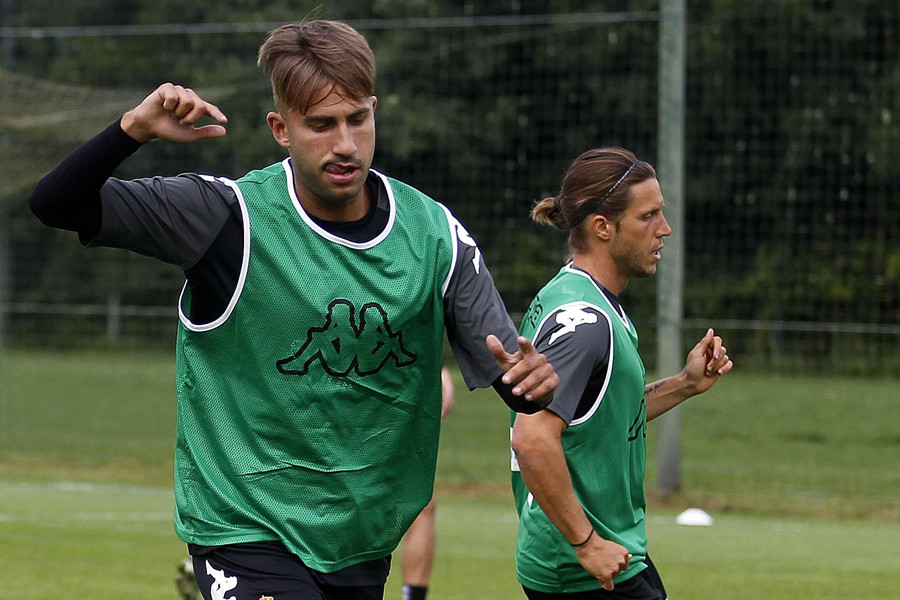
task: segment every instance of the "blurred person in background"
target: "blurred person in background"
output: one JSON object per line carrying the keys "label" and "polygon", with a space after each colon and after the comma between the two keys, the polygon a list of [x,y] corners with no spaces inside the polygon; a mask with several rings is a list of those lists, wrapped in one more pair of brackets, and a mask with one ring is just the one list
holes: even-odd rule
{"label": "blurred person in background", "polygon": [[[402,588],[402,600],[426,600],[435,556],[436,536],[436,502],[433,497],[412,524],[404,537],[401,556]],[[445,418],[452,408],[455,402],[453,382],[449,370],[445,367],[441,370],[442,382],[442,405],[441,420]]]}

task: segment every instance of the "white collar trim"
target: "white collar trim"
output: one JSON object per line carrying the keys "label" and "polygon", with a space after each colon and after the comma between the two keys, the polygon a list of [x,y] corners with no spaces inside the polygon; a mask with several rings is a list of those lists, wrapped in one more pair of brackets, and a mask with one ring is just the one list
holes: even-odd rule
{"label": "white collar trim", "polygon": [[387,223],[382,231],[373,239],[363,242],[353,242],[326,230],[319,226],[303,207],[298,198],[295,189],[293,172],[290,158],[286,158],[282,163],[287,179],[287,187],[289,195],[296,211],[306,224],[321,237],[327,240],[349,248],[362,250],[374,247],[387,237],[392,229],[396,215],[396,201],[392,189],[386,176],[372,169],[369,171],[377,175],[386,190],[389,204],[389,215]]}
{"label": "white collar trim", "polygon": [[590,281],[590,282],[601,295],[606,303],[612,310],[626,329],[626,330],[631,331],[631,326],[627,317],[621,307],[617,307],[612,304],[604,291],[589,274],[575,267],[573,263],[569,263],[564,267],[567,272],[584,277]]}

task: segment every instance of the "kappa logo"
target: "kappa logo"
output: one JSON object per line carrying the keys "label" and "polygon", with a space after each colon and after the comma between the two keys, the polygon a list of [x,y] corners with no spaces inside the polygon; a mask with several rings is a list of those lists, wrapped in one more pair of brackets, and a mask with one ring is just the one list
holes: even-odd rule
{"label": "kappa logo", "polygon": [[638,413],[633,422],[629,428],[627,441],[631,442],[639,438],[647,438],[646,425],[646,403],[642,400]]}
{"label": "kappa logo", "polygon": [[447,211],[447,216],[452,230],[455,230],[458,239],[462,243],[474,248],[475,253],[472,262],[476,274],[480,274],[481,253],[474,239],[460,222]]}
{"label": "kappa logo", "polygon": [[359,310],[358,319],[353,303],[345,299],[336,299],[329,304],[326,320],[322,326],[309,328],[305,341],[299,350],[291,356],[277,361],[277,368],[282,373],[290,375],[304,375],[308,373],[312,364],[318,361],[331,376],[346,376],[352,371],[361,376],[377,374],[391,359],[398,368],[407,366],[417,361],[417,356],[403,346],[402,332],[394,332],[390,326],[387,314],[383,307],[375,303],[367,303]]}
{"label": "kappa logo", "polygon": [[224,570],[218,570],[213,567],[207,559],[206,566],[207,574],[211,576],[214,580],[210,588],[210,595],[213,600],[236,600],[234,596],[225,596],[226,593],[235,589],[238,584],[236,576],[229,577],[225,575]]}
{"label": "kappa logo", "polygon": [[588,312],[581,308],[571,307],[557,313],[555,322],[563,327],[553,333],[550,338],[549,343],[551,345],[560,337],[574,332],[579,325],[588,324],[593,324],[598,322],[598,316],[594,313]]}

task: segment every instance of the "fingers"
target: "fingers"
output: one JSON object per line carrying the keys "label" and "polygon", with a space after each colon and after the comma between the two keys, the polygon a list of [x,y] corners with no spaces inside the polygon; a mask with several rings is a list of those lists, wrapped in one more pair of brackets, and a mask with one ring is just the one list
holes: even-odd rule
{"label": "fingers", "polygon": [[604,590],[610,591],[614,590],[614,579],[619,575],[629,569],[631,560],[633,556],[625,547],[595,535],[590,544],[576,547],[576,554],[581,565],[599,581]]}
{"label": "fingers", "polygon": [[[122,129],[138,141],[145,142],[155,138],[179,142],[188,142],[222,136],[227,134],[223,124],[227,123],[227,118],[217,106],[204,100],[195,92],[189,88],[169,83],[160,86],[143,101],[138,107],[124,114],[121,123]],[[199,127],[194,126],[204,116],[210,117],[218,123]]]}
{"label": "fingers", "polygon": [[559,379],[549,362],[533,369],[521,380],[515,382],[515,386],[512,391],[513,395],[521,396],[530,401],[543,398],[549,395],[555,390],[559,383]]}
{"label": "fingers", "polygon": [[706,367],[706,374],[710,376],[716,373],[719,361],[724,354],[721,337],[715,335],[708,343],[706,354],[708,359]]}
{"label": "fingers", "polygon": [[709,353],[710,358],[707,364],[706,372],[708,376],[716,374],[727,359],[727,349],[722,346],[720,338],[716,337],[715,339],[717,342],[713,348]]}
{"label": "fingers", "polygon": [[723,375],[731,371],[734,366],[732,359],[725,353],[723,347],[723,354],[717,365],[714,372],[718,375]]}
{"label": "fingers", "polygon": [[[614,589],[613,579],[618,575],[628,570],[630,562],[634,555],[625,551],[625,554],[619,559],[618,564],[610,575],[607,582],[604,582],[601,578],[601,584],[604,589],[611,591]],[[623,547],[622,550],[626,550]]]}
{"label": "fingers", "polygon": [[514,355],[506,352],[502,343],[495,335],[488,335],[485,340],[487,346],[492,355],[496,358],[498,366],[504,371],[502,382],[507,385],[513,385],[512,393],[516,396],[524,396],[525,400],[546,399],[559,384],[559,379],[552,367],[547,361],[544,355],[536,351],[528,337],[517,336],[518,349]]}
{"label": "fingers", "polygon": [[159,105],[164,111],[170,113],[178,119],[181,120],[197,105],[203,102],[193,90],[169,83],[160,86],[157,90],[157,95],[159,98]]}
{"label": "fingers", "polygon": [[503,377],[503,383],[515,385],[512,391],[513,395],[524,396],[526,400],[532,400],[548,396],[558,385],[559,379],[553,368],[547,361],[544,355],[536,351],[529,339],[523,336],[518,336],[517,341],[519,349],[514,356],[515,362]]}
{"label": "fingers", "polygon": [[164,84],[156,91],[161,101],[161,107],[175,116],[182,125],[192,125],[198,121],[204,116],[208,116],[221,123],[227,123],[227,118],[217,106],[202,99],[194,90],[178,85]]}
{"label": "fingers", "polygon": [[715,335],[714,329],[710,328],[695,347],[693,352],[700,351],[705,359],[705,376],[710,377],[722,375],[730,371],[733,365],[727,353],[727,349],[723,344],[722,337]]}
{"label": "fingers", "polygon": [[524,356],[524,354],[537,353],[529,338],[521,335],[517,337],[517,343],[520,351]]}
{"label": "fingers", "polygon": [[539,368],[540,359],[535,360],[535,355],[542,356],[536,352],[529,339],[523,336],[517,336],[517,342],[519,349],[516,354],[509,356],[513,359],[511,365],[503,377],[502,381],[506,384],[519,384],[513,390],[514,395],[521,395],[536,385],[535,381],[527,382],[528,378],[535,368]]}
{"label": "fingers", "polygon": [[[181,115],[181,123],[185,125],[192,125],[205,116],[209,116],[220,123],[226,123],[227,119],[220,109],[214,104],[204,101],[194,94],[196,97],[192,107]],[[174,112],[178,115],[188,107],[183,107],[179,106],[179,109]]]}
{"label": "fingers", "polygon": [[492,334],[486,337],[485,341],[490,352],[495,357],[502,368],[504,363],[508,361],[510,355],[505,350],[498,337]]}
{"label": "fingers", "polygon": [[[723,375],[731,370],[734,365],[727,352],[727,348],[723,344],[722,338],[718,336],[713,335],[712,339],[708,341],[707,356],[709,359],[706,366],[706,376],[712,376]],[[711,328],[703,340],[707,340],[713,331]]]}

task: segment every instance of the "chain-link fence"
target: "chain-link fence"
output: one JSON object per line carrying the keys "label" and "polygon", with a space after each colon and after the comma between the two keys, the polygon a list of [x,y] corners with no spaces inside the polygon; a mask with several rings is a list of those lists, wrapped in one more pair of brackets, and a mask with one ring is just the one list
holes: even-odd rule
{"label": "chain-link fence", "polygon": [[[859,374],[900,374],[900,175],[896,168],[900,144],[900,6],[888,0],[854,2],[709,0],[688,2],[685,210],[685,323],[691,340],[695,329],[711,324],[729,335],[729,349],[746,367],[827,370]],[[656,2],[644,2],[645,12],[561,12],[563,7],[527,15],[378,20],[355,9],[313,16],[347,19],[368,36],[378,59],[378,145],[374,166],[415,186],[454,209],[478,240],[512,314],[521,314],[532,296],[565,260],[564,238],[528,221],[531,203],[557,191],[565,166],[583,150],[600,145],[622,145],[653,163],[656,159],[658,44]],[[266,30],[297,15],[247,14],[245,21],[176,24],[164,14],[109,12],[89,27],[57,27],[49,9],[6,1],[0,75],[0,248],[5,343],[10,346],[170,345],[175,331],[175,303],[183,278],[178,269],[116,250],[82,250],[74,234],[44,229],[27,211],[29,189],[71,148],[112,121],[162,81],[173,80],[200,90],[230,115],[229,134],[223,140],[185,146],[151,143],[118,170],[123,177],[191,171],[236,177],[282,158],[282,150],[271,139],[263,119],[271,104],[269,88],[253,61]],[[652,367],[656,290],[651,279],[632,282],[622,298],[642,332],[643,353]]]}

